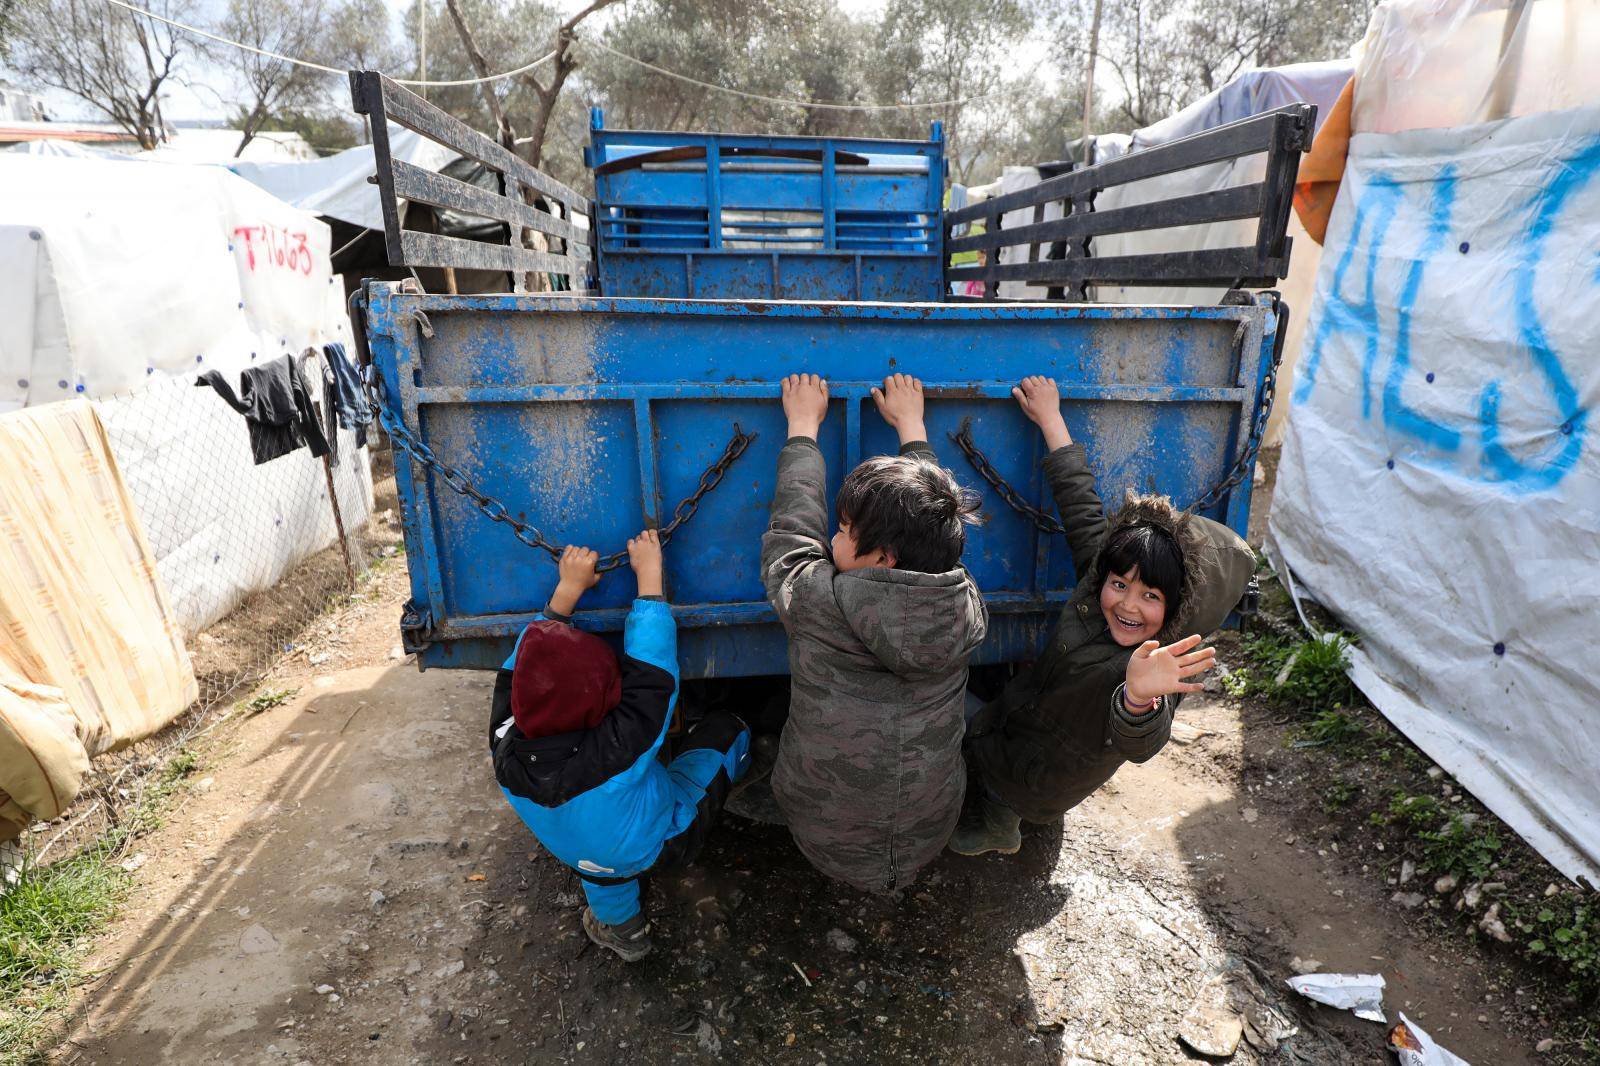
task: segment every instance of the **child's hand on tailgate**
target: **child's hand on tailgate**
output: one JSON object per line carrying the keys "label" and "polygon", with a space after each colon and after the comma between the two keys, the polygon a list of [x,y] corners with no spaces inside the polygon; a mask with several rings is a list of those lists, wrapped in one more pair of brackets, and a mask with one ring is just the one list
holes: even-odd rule
{"label": "child's hand on tailgate", "polygon": [[636,575],[639,596],[663,595],[663,559],[659,533],[653,529],[647,529],[628,541],[627,546],[630,564]]}
{"label": "child's hand on tailgate", "polygon": [[782,407],[788,422],[788,436],[816,438],[821,425],[826,416],[828,407],[828,388],[826,380],[818,375],[801,373],[788,375],[781,382]]}
{"label": "child's hand on tailgate", "polygon": [[901,445],[928,439],[924,419],[924,397],[922,381],[906,373],[887,376],[882,386],[873,388],[871,394],[879,412],[886,422],[897,431]]}
{"label": "child's hand on tailgate", "polygon": [[1036,375],[1025,378],[1020,384],[1012,389],[1012,394],[1027,417],[1041,429],[1048,450],[1053,451],[1072,442],[1060,410],[1060,395],[1058,386],[1054,379]]}
{"label": "child's hand on tailgate", "polygon": [[568,545],[563,551],[558,564],[559,579],[557,587],[549,602],[547,613],[570,615],[575,609],[582,594],[600,582],[597,571],[598,553],[590,548]]}

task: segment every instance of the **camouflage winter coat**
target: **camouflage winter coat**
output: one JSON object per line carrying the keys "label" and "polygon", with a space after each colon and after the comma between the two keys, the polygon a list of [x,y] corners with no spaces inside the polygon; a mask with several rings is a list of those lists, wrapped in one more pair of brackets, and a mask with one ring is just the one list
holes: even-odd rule
{"label": "camouflage winter coat", "polygon": [[[787,630],[792,681],[790,710],[772,777],[773,792],[800,849],[821,872],[864,890],[883,891],[908,884],[942,849],[958,817],[966,784],[961,752],[967,659],[986,633],[987,615],[979,591],[964,567],[938,575],[883,567],[838,573],[830,555],[824,460],[814,440],[794,437],[781,450],[769,531],[763,536],[762,565],[767,596]],[[901,449],[935,458],[925,442]]]}
{"label": "camouflage winter coat", "polygon": [[1254,570],[1255,556],[1247,544],[1227,527],[1200,517],[1184,518],[1165,496],[1132,497],[1108,524],[1081,446],[1074,443],[1048,454],[1043,466],[1066,531],[1078,583],[1037,661],[1012,679],[1003,692],[980,712],[969,728],[967,756],[989,788],[1022,817],[1037,822],[1054,821],[1108,780],[1125,761],[1143,762],[1154,756],[1167,742],[1179,696],[1164,697],[1157,709],[1134,716],[1122,706],[1121,687],[1133,649],[1115,643],[1099,606],[1099,586],[1094,580],[1097,558],[1112,529],[1139,523],[1150,523],[1176,536],[1184,557],[1185,573],[1179,608],[1156,637],[1163,644],[1218,628],[1241,597]]}

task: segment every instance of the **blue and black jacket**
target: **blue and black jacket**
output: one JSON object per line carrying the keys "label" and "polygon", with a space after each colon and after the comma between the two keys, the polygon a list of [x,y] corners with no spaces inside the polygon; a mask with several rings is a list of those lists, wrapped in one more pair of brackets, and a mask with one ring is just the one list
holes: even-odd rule
{"label": "blue and black jacket", "polygon": [[[511,722],[511,687],[516,648],[497,674],[490,725],[490,741],[496,777],[516,812],[548,851],[581,873],[600,878],[629,878],[650,868],[665,841],[691,826],[705,786],[696,789],[693,777],[670,773],[658,757],[677,701],[676,631],[669,604],[657,598],[636,599],[625,623],[621,673],[621,700],[594,728],[529,740]],[[706,758],[720,762],[720,753],[706,752]]]}

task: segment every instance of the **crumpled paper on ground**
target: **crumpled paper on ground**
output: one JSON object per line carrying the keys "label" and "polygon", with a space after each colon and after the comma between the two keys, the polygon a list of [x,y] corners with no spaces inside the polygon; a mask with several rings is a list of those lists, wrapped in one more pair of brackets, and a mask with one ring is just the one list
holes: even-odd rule
{"label": "crumpled paper on ground", "polygon": [[1387,1021],[1382,1009],[1382,997],[1386,982],[1381,974],[1326,974],[1318,973],[1295,976],[1286,980],[1289,987],[1310,999],[1337,1008],[1353,1011],[1357,1017],[1382,1023]]}
{"label": "crumpled paper on ground", "polygon": [[1466,1061],[1439,1045],[1419,1026],[1405,1016],[1402,1011],[1399,1015],[1400,1021],[1389,1034],[1389,1042],[1398,1055],[1400,1066],[1471,1066]]}

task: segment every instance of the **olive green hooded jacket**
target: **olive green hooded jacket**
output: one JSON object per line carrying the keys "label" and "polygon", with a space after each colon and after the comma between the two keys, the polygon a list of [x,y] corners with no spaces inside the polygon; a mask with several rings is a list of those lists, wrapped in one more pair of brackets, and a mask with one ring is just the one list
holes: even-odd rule
{"label": "olive green hooded jacket", "polygon": [[1164,645],[1194,633],[1206,634],[1219,627],[1243,595],[1255,568],[1255,554],[1235,532],[1209,519],[1181,514],[1166,496],[1132,496],[1108,523],[1081,445],[1072,443],[1047,455],[1042,464],[1065,529],[1078,582],[1037,661],[1012,679],[1000,695],[981,710],[968,729],[965,754],[986,785],[1023,818],[1038,822],[1054,821],[1108,780],[1125,761],[1142,762],[1154,756],[1167,742],[1179,696],[1164,697],[1154,710],[1135,716],[1122,707],[1120,690],[1133,649],[1116,644],[1099,607],[1098,556],[1114,528],[1149,523],[1174,536],[1182,551],[1185,571],[1179,606],[1156,637]]}

